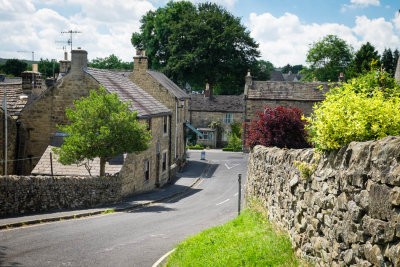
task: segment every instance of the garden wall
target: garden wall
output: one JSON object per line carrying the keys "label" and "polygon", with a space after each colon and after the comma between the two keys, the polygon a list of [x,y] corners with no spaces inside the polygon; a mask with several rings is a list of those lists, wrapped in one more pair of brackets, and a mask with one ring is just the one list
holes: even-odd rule
{"label": "garden wall", "polygon": [[90,177],[68,176],[50,177],[52,176],[7,176],[9,177],[0,176],[0,216],[61,209],[70,209],[96,206],[105,204],[116,203],[121,200],[121,178],[117,177]]}
{"label": "garden wall", "polygon": [[[320,266],[339,266],[356,264],[358,266],[400,266],[400,137],[387,137],[381,140],[358,143],[354,142],[338,151],[322,154],[319,159],[313,149],[291,150],[255,146],[249,157],[246,192],[246,199],[259,198],[268,210],[268,218],[287,230],[298,254],[315,261]],[[297,169],[295,160],[309,166],[316,164],[315,172],[308,178]]]}

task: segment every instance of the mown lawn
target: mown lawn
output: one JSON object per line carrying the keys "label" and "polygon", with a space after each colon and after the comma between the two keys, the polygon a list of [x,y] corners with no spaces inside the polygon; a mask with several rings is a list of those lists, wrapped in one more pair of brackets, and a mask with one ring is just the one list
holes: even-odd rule
{"label": "mown lawn", "polygon": [[245,209],[242,214],[233,220],[223,225],[208,229],[195,236],[189,238],[177,246],[176,250],[170,255],[166,266],[177,266],[181,267],[186,266],[298,266],[299,263],[291,249],[291,243],[288,236],[278,232],[267,220],[265,212],[259,209]]}

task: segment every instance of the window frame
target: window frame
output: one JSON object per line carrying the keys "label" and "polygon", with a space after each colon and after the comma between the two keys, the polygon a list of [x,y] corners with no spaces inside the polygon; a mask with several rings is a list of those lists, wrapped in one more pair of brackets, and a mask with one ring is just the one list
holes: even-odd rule
{"label": "window frame", "polygon": [[224,113],[223,116],[223,124],[229,124],[233,123],[233,113]]}

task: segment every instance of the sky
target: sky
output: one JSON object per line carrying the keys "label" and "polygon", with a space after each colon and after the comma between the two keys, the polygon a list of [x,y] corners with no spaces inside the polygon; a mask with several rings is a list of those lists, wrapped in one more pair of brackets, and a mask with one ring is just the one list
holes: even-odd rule
{"label": "sky", "polygon": [[[328,34],[335,34],[352,46],[356,52],[363,43],[370,42],[382,53],[385,48],[400,49],[400,0],[395,0],[209,0],[224,7],[235,16],[240,18],[243,25],[247,27],[251,35],[259,45],[262,59],[270,61],[277,67],[287,65],[306,64],[306,55],[311,44],[320,40]],[[32,50],[36,61],[41,58],[62,60],[63,56],[63,46],[67,46],[67,51],[71,50],[65,42],[71,37],[63,32],[71,30],[80,32],[73,35],[73,49],[80,47],[88,51],[89,60],[99,57],[103,58],[113,54],[125,61],[132,61],[135,51],[130,41],[132,33],[139,31],[141,17],[148,11],[165,6],[168,0],[0,0],[0,58],[32,59]],[[190,0],[194,3],[205,2],[198,0]]]}

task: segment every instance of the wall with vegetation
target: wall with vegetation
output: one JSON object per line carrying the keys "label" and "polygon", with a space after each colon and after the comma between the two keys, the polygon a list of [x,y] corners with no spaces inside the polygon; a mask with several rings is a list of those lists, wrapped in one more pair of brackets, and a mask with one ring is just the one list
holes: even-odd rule
{"label": "wall with vegetation", "polygon": [[256,146],[250,154],[247,177],[246,198],[259,198],[267,209],[269,219],[280,225],[287,230],[298,253],[322,266],[346,266],[354,264],[358,266],[400,266],[400,137],[387,137],[377,141],[353,142],[339,150],[323,154],[316,153],[313,149],[305,149],[291,150]]}

